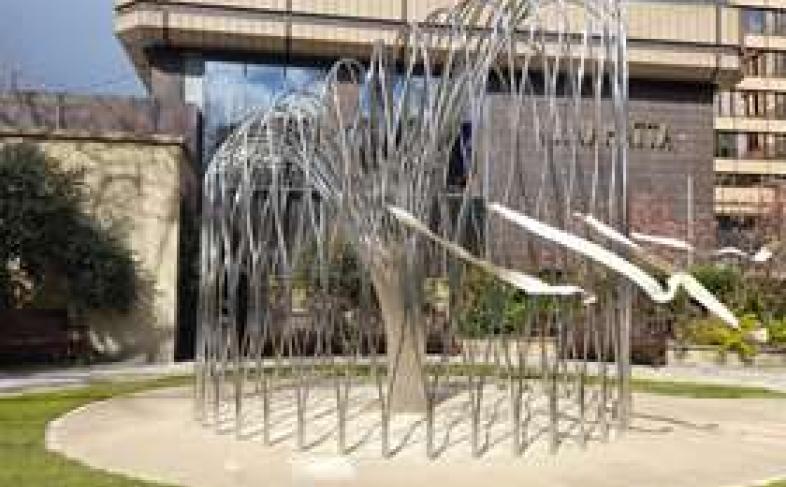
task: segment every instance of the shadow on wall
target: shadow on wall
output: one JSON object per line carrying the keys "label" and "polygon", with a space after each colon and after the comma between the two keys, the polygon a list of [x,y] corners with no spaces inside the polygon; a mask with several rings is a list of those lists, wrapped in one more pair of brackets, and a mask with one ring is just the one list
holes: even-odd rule
{"label": "shadow on wall", "polygon": [[200,188],[198,173],[189,163],[189,157],[196,153],[198,113],[194,107],[175,103],[160,103],[146,99],[35,93],[0,94],[0,143],[28,141],[34,143],[66,167],[84,169],[88,200],[85,205],[87,212],[107,226],[114,226],[124,234],[138,264],[139,282],[138,300],[130,313],[110,312],[89,312],[72,320],[73,324],[88,327],[92,358],[99,360],[120,360],[171,361],[174,357],[174,344],[178,318],[183,319],[175,311],[181,300],[178,295],[178,253],[180,214],[183,203],[195,206]]}
{"label": "shadow on wall", "polygon": [[159,325],[166,322],[161,315],[158,297],[161,293],[157,291],[154,280],[148,277],[139,276],[137,300],[131,310],[126,313],[115,311],[89,311],[81,322],[87,327],[87,343],[91,360],[96,361],[126,361],[150,363],[171,361],[174,353],[174,328]]}

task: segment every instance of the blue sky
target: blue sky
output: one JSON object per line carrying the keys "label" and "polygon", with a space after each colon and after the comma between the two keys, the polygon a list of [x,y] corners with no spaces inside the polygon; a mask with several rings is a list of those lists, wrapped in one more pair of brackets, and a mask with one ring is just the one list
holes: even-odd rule
{"label": "blue sky", "polygon": [[86,93],[144,95],[145,91],[123,49],[113,34],[113,0],[0,0],[0,87],[7,86],[12,71],[18,73],[19,86],[27,88]]}

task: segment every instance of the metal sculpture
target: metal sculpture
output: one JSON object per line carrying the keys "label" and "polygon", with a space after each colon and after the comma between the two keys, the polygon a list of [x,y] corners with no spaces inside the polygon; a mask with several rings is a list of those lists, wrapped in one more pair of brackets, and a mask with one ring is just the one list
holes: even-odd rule
{"label": "metal sculpture", "polygon": [[[337,452],[350,453],[378,438],[382,455],[392,455],[418,430],[430,458],[445,452],[453,430],[464,427],[473,455],[481,455],[495,440],[509,437],[514,454],[521,454],[544,431],[552,452],[569,437],[581,444],[627,428],[631,413],[629,342],[633,289],[624,271],[603,259],[616,252],[626,257],[626,171],[627,83],[625,34],[619,0],[469,0],[431,14],[423,23],[412,25],[388,46],[378,42],[367,64],[343,59],[312,89],[282,94],[270,108],[253,114],[221,145],[207,169],[204,180],[196,405],[201,421],[245,435],[258,430],[267,444],[290,439],[303,450],[335,438]],[[548,237],[586,231],[574,214],[579,213],[609,229],[595,245],[609,247],[600,259]],[[521,222],[522,213],[551,230],[539,233]],[[579,140],[585,133],[614,133],[608,139]],[[511,316],[507,300],[514,300],[518,311]],[[637,274],[652,289],[658,282]]]}

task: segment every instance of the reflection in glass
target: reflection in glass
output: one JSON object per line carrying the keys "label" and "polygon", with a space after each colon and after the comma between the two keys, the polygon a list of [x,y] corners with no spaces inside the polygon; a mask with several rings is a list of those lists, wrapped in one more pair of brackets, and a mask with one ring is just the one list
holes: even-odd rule
{"label": "reflection in glass", "polygon": [[276,98],[289,91],[309,90],[316,92],[321,88],[325,71],[318,67],[285,66],[281,64],[267,63],[251,63],[235,61],[209,60],[205,62],[203,87],[205,104],[203,124],[204,161],[208,160],[227,136],[246,117],[252,112],[269,108],[275,102]]}
{"label": "reflection in glass", "polygon": [[747,9],[744,13],[744,24],[746,33],[757,34],[763,34],[765,31],[765,13],[763,10],[753,9]]}

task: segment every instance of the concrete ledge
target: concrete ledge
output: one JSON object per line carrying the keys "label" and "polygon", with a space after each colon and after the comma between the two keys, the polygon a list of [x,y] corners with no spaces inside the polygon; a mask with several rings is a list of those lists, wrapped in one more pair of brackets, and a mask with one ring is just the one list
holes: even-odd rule
{"label": "concrete ledge", "polygon": [[118,131],[101,133],[87,130],[36,128],[24,128],[0,126],[0,138],[20,138],[24,139],[35,138],[47,140],[66,140],[89,141],[123,143],[142,143],[158,145],[169,145],[184,146],[187,142],[184,136],[157,134],[144,134]]}
{"label": "concrete ledge", "polygon": [[743,362],[736,353],[732,352],[723,353],[713,346],[704,346],[694,345],[686,346],[671,344],[667,350],[667,361],[668,365],[687,366],[710,366],[751,367],[771,368],[786,367],[786,351],[762,350],[755,355],[750,362]]}

